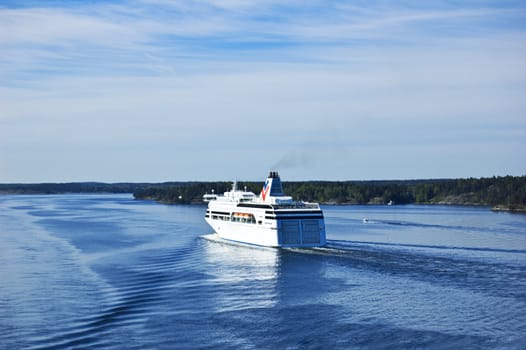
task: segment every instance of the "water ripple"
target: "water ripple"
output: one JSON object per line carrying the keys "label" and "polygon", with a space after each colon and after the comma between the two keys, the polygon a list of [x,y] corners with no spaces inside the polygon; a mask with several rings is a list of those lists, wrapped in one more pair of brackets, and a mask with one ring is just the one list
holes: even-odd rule
{"label": "water ripple", "polygon": [[[348,226],[322,249],[266,249],[248,248],[197,239],[201,234],[202,208],[174,206],[141,205],[119,197],[113,200],[92,198],[86,210],[80,198],[54,203],[43,197],[13,201],[9,214],[0,213],[5,234],[1,238],[0,270],[4,283],[0,285],[0,343],[10,348],[53,349],[236,348],[251,349],[284,348],[328,348],[332,349],[375,348],[520,348],[526,339],[526,285],[525,248],[519,244],[488,246],[410,242],[339,239],[350,236]],[[444,224],[439,227],[431,223],[420,227],[456,233],[471,225]],[[98,245],[94,252],[84,249],[93,235],[110,246]],[[398,224],[383,223],[391,229],[421,228],[400,220]],[[360,224],[361,234],[367,237],[369,225]],[[74,218],[81,218],[81,226],[74,226]],[[335,208],[342,217],[348,214],[341,208]],[[38,215],[31,219],[27,213],[32,211]],[[520,225],[514,224],[513,229],[520,230]]]}

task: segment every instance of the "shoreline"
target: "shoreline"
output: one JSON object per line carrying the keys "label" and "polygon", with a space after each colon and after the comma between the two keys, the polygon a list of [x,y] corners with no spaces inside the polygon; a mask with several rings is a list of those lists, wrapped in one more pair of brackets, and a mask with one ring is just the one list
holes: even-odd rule
{"label": "shoreline", "polygon": [[[285,192],[293,198],[307,202],[315,202],[325,205],[395,205],[411,204],[416,205],[444,205],[485,207],[496,212],[502,211],[516,213],[526,213],[526,176],[496,176],[489,178],[398,180],[372,181],[295,181],[283,183]],[[231,189],[231,182],[220,181],[214,182],[187,182],[144,183],[131,183],[127,182],[115,183],[88,182],[15,184],[0,184],[0,194],[13,194],[17,195],[30,194],[36,195],[58,194],[131,193],[135,199],[151,200],[165,204],[202,204],[202,195],[211,191],[220,194]],[[244,186],[246,190],[258,194],[263,184],[259,182],[238,182],[238,186]]]}
{"label": "shoreline", "polygon": [[[370,203],[343,202],[329,201],[327,202],[317,202],[321,205],[328,206],[386,206],[384,207],[410,205],[421,206],[447,206],[468,207],[485,208],[494,212],[506,212],[520,214],[526,214],[526,207],[522,207],[501,205],[494,205],[479,203],[462,203],[441,201],[439,202],[419,202],[396,204],[389,205],[384,203],[368,202]],[[206,205],[207,203],[200,201],[194,201],[187,203],[183,203],[174,201],[160,200],[153,198],[140,198],[134,197],[135,200],[153,201],[154,202],[165,205]]]}
{"label": "shoreline", "polygon": [[[448,201],[417,202],[401,203],[394,203],[391,205],[376,201],[371,201],[367,203],[328,201],[320,201],[318,204],[328,206],[387,206],[415,205],[442,206],[475,207],[479,208],[484,207],[494,212],[505,212],[519,214],[526,214],[526,206],[518,205],[506,205],[500,204],[494,205],[483,203],[476,203]],[[151,197],[135,197],[133,192],[110,192],[106,191],[96,192],[40,192],[37,191],[33,192],[0,191],[0,196],[14,195],[18,196],[39,195],[62,195],[66,194],[79,195],[99,194],[103,195],[120,194],[128,194],[132,196],[134,200],[150,201],[165,205],[206,205],[206,203],[201,201],[179,202],[162,199],[158,199]]]}

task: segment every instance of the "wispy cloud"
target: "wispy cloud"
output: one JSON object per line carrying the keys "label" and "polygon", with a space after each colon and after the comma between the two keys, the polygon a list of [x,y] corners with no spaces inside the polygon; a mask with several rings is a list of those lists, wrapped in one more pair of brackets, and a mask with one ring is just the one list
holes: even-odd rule
{"label": "wispy cloud", "polygon": [[[243,1],[216,0],[204,1],[131,0],[115,2],[40,2],[0,6],[0,166],[6,180],[24,176],[15,156],[20,151],[26,162],[45,150],[76,149],[87,163],[94,161],[88,150],[106,147],[112,157],[150,163],[154,153],[196,169],[194,174],[201,174],[204,166],[191,161],[211,154],[214,162],[233,168],[213,178],[231,176],[234,171],[257,177],[223,154],[241,153],[251,169],[258,169],[257,159],[268,159],[263,166],[270,166],[283,158],[298,166],[307,162],[312,167],[325,164],[316,176],[331,178],[331,171],[346,172],[340,177],[355,178],[356,166],[369,170],[366,153],[381,158],[382,149],[392,160],[395,149],[414,159],[423,159],[422,149],[451,149],[453,143],[469,145],[470,152],[458,151],[465,160],[464,174],[484,160],[483,151],[475,158],[473,145],[488,139],[501,159],[508,159],[508,173],[526,171],[516,154],[525,143],[526,33],[526,6],[521,2],[472,1],[466,4],[409,2]],[[361,177],[394,177],[388,174],[362,172]],[[304,154],[315,154],[324,161],[305,161]],[[341,159],[356,159],[352,166],[342,166]]]}
{"label": "wispy cloud", "polygon": [[[95,53],[103,57],[118,59],[119,53],[123,56],[149,50],[153,52],[159,51],[165,55],[214,58],[218,55],[224,55],[235,61],[237,52],[244,50],[256,51],[264,56],[270,42],[280,46],[269,46],[280,50],[285,57],[298,46],[305,47],[343,48],[358,45],[397,45],[443,38],[447,39],[471,35],[477,30],[503,31],[500,25],[505,24],[506,30],[522,31],[523,27],[518,22],[526,17],[525,7],[519,5],[505,8],[440,8],[388,6],[369,3],[361,7],[349,6],[344,2],[332,5],[325,2],[291,3],[252,1],[199,1],[177,2],[161,1],[132,1],[109,5],[104,3],[75,6],[46,7],[44,2],[37,8],[5,8],[0,10],[0,43],[9,56],[20,56],[20,50],[30,58],[36,48],[55,51],[59,48],[67,53],[76,52],[92,58]],[[134,59],[138,62],[147,61],[147,56],[140,55]],[[280,56],[272,56],[276,61]]]}

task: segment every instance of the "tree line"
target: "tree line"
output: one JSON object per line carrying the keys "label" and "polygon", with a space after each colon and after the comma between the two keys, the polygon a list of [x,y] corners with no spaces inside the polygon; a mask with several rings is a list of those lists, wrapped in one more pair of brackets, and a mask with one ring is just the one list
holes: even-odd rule
{"label": "tree line", "polygon": [[[0,194],[51,194],[74,193],[132,193],[142,187],[152,186],[154,184],[146,183],[112,183],[90,182],[75,182],[71,183],[48,183],[12,184],[0,184]],[[176,185],[179,183],[167,183],[161,185]]]}
{"label": "tree line", "polygon": [[[372,181],[313,181],[283,182],[284,192],[296,199],[327,204],[385,204],[391,202],[395,204],[442,204],[491,206],[503,210],[519,210],[526,211],[526,176],[505,176],[501,177],[457,179]],[[0,184],[0,193],[25,194],[91,193],[132,193],[136,199],[148,199],[166,203],[178,203],[183,204],[202,203],[202,195],[214,190],[217,195],[231,189],[232,182],[181,182],[151,183],[118,183],[82,182],[78,183],[5,184]],[[238,182],[238,188],[259,194],[264,182]]]}
{"label": "tree line", "polygon": [[[283,182],[284,192],[296,199],[331,204],[386,204],[391,202],[395,204],[435,204],[478,205],[491,206],[502,209],[513,210],[526,210],[526,176],[506,176],[502,177],[456,179],[383,181],[317,181]],[[214,190],[217,195],[227,191],[231,188],[231,182],[184,182],[184,183],[143,186],[136,189],[133,193],[136,199],[149,199],[167,203],[178,203],[185,204],[202,202],[202,195]],[[261,190],[263,182],[239,182],[238,187],[258,194]]]}

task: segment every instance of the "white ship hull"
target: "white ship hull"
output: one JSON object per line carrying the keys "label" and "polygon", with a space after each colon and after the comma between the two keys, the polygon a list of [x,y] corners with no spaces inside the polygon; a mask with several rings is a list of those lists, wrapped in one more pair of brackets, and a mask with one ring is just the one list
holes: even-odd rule
{"label": "white ship hull", "polygon": [[247,244],[266,246],[274,247],[278,245],[278,236],[275,228],[264,227],[260,226],[252,227],[254,225],[234,222],[227,222],[207,219],[207,221],[217,234],[223,239],[236,242],[241,242]]}
{"label": "white ship hull", "polygon": [[214,230],[219,237],[226,240],[247,244],[272,247],[316,247],[325,245],[325,231],[323,219],[308,219],[304,220],[300,219],[288,219],[285,221],[274,221],[274,223],[263,225],[215,220],[206,217],[206,220]]}

